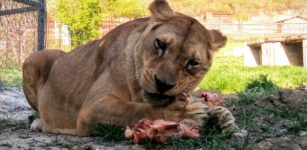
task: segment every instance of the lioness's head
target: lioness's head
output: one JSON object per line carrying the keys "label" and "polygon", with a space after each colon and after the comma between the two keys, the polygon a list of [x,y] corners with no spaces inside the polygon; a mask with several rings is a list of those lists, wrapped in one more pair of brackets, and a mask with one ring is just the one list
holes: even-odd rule
{"label": "lioness's head", "polygon": [[155,106],[160,107],[166,106],[175,100],[178,95],[184,92],[190,94],[210,68],[212,63],[212,53],[225,44],[227,39],[219,31],[213,30],[208,30],[196,20],[193,18],[173,11],[165,0],[155,0],[150,6],[151,15],[150,20],[141,36],[140,40],[137,46],[137,54],[135,55],[137,70],[137,74],[139,78],[140,85],[143,91],[144,100],[147,100]]}

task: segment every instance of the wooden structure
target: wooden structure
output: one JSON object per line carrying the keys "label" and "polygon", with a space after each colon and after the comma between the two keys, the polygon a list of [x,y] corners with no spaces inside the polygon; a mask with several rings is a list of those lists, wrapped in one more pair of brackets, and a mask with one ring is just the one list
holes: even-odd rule
{"label": "wooden structure", "polygon": [[307,35],[296,35],[294,36],[286,36],[273,38],[269,38],[252,41],[250,41],[245,44],[244,59],[245,65],[250,66],[267,65],[271,66],[286,65],[291,65],[302,66],[307,69]]}
{"label": "wooden structure", "polygon": [[276,22],[277,26],[277,33],[286,34],[307,34],[307,19],[303,17],[299,16],[293,16],[293,17],[281,20]]}

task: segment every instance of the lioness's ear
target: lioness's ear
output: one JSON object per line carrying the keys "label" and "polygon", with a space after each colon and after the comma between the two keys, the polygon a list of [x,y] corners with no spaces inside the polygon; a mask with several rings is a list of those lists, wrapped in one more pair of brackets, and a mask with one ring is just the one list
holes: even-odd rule
{"label": "lioness's ear", "polygon": [[209,30],[210,38],[210,49],[214,51],[215,51],[222,47],[226,44],[227,40],[227,37],[223,35],[220,31],[216,30]]}
{"label": "lioness's ear", "polygon": [[153,19],[157,21],[161,21],[165,20],[174,15],[174,12],[170,7],[166,0],[154,0],[151,4],[149,8],[150,12],[151,12],[152,18]]}

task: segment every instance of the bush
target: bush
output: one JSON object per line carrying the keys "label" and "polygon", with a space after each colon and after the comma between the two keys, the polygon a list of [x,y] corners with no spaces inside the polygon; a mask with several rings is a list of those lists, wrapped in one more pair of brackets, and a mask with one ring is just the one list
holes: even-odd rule
{"label": "bush", "polygon": [[258,77],[247,84],[246,89],[245,87],[245,91],[251,91],[251,90],[255,92],[273,92],[278,90],[279,89],[271,80],[267,78],[267,75],[259,75],[259,77]]}
{"label": "bush", "polygon": [[267,75],[259,75],[257,78],[249,82],[243,92],[238,93],[239,101],[238,99],[238,104],[243,104],[247,105],[252,103],[258,100],[264,96],[270,93],[275,92],[279,90],[278,86],[274,84],[271,80],[267,78]]}
{"label": "bush", "polygon": [[93,39],[99,35],[99,29],[101,21],[102,15],[102,11],[101,4],[99,0],[57,0],[56,3],[55,18],[62,23],[67,25],[70,34],[72,47],[74,48],[87,42]]}

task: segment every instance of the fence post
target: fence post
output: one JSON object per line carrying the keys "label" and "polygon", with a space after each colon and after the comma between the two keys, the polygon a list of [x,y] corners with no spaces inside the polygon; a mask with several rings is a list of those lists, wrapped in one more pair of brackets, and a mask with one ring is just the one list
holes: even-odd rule
{"label": "fence post", "polygon": [[307,68],[307,39],[306,39],[302,41],[303,47],[303,64],[305,65],[303,65],[306,70]]}
{"label": "fence post", "polygon": [[46,24],[47,17],[46,10],[46,1],[44,0],[40,0],[40,5],[41,5],[39,10],[38,11],[38,32],[37,39],[38,37],[37,42],[38,42],[37,46],[37,50],[40,51],[45,49],[45,40]]}

